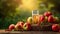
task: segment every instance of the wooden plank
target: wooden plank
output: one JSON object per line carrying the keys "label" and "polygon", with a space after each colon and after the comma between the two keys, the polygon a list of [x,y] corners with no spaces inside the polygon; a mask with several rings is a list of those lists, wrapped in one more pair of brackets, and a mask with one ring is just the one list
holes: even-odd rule
{"label": "wooden plank", "polygon": [[50,32],[46,31],[22,31],[24,32],[20,31],[13,31],[9,32],[0,32],[0,34],[60,34],[59,32],[52,32],[48,31]]}
{"label": "wooden plank", "polygon": [[56,32],[48,31],[10,31],[0,30],[0,34],[60,34],[60,32]]}

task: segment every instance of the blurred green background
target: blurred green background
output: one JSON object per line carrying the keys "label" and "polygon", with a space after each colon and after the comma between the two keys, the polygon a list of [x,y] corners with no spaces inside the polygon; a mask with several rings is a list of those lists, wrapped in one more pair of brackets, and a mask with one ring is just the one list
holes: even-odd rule
{"label": "blurred green background", "polygon": [[[23,3],[21,1],[23,0],[0,0],[0,29],[4,29],[9,28],[7,27],[11,24],[15,24],[19,21],[23,21],[26,22],[27,18],[31,16],[32,16],[32,12],[30,12],[34,9],[31,10],[18,8],[20,7],[17,7]],[[38,0],[38,2],[39,3],[35,4],[39,6],[37,7],[41,15],[43,12],[50,10],[49,11],[53,12],[54,16],[58,16],[60,18],[59,14],[60,16],[60,0]],[[25,8],[24,6],[23,8]],[[27,0],[27,1],[28,1],[29,0]],[[32,0],[30,0],[30,1],[31,1]],[[41,1],[41,2],[40,3],[40,1]]]}

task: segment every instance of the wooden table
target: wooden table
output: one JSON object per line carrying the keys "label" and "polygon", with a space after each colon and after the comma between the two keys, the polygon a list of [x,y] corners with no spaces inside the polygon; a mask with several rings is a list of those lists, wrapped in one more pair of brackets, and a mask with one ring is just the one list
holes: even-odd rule
{"label": "wooden table", "polygon": [[0,34],[60,34],[60,32],[56,32],[48,31],[8,31],[0,30]]}

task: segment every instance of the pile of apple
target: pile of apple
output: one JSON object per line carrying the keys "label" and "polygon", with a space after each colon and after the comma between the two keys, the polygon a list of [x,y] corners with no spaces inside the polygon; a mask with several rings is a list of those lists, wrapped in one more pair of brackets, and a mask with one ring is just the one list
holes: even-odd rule
{"label": "pile of apple", "polygon": [[54,15],[50,12],[49,11],[45,12],[42,16],[41,14],[39,18],[40,23],[45,23],[43,22],[49,23],[53,26],[51,26],[52,31],[60,31],[59,19],[58,17],[54,17]]}
{"label": "pile of apple", "polygon": [[[46,22],[47,23],[51,23],[52,27],[51,25],[52,31],[60,31],[60,25],[58,24],[59,22],[59,18],[54,16],[50,11],[46,11],[43,15],[39,15],[39,19],[37,20],[40,20],[36,23],[39,27],[41,24],[42,23]],[[11,31],[15,29],[16,30],[31,30],[32,25],[31,27],[32,23],[33,25],[32,21],[32,17],[30,17],[26,20],[28,21],[25,23],[22,21],[17,22],[17,24],[16,25],[12,24],[9,26],[9,30]]]}
{"label": "pile of apple", "polygon": [[42,23],[45,23],[43,22],[50,23],[51,23],[52,26],[51,27],[52,31],[60,31],[59,19],[58,17],[54,17],[54,15],[50,12],[48,11],[43,14],[45,15],[41,15],[39,20],[41,24]]}
{"label": "pile of apple", "polygon": [[17,31],[19,31],[22,30],[20,31],[25,30],[30,30],[31,28],[31,24],[27,22],[25,23],[21,21],[19,21],[19,23],[18,21],[16,25],[12,24],[9,26],[9,31],[16,30]]}

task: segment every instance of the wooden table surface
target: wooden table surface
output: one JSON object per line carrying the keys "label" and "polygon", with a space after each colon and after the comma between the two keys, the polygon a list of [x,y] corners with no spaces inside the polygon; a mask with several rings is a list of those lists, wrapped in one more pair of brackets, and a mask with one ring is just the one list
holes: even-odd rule
{"label": "wooden table surface", "polygon": [[0,30],[0,34],[60,34],[60,32],[56,32],[48,31],[10,31]]}

